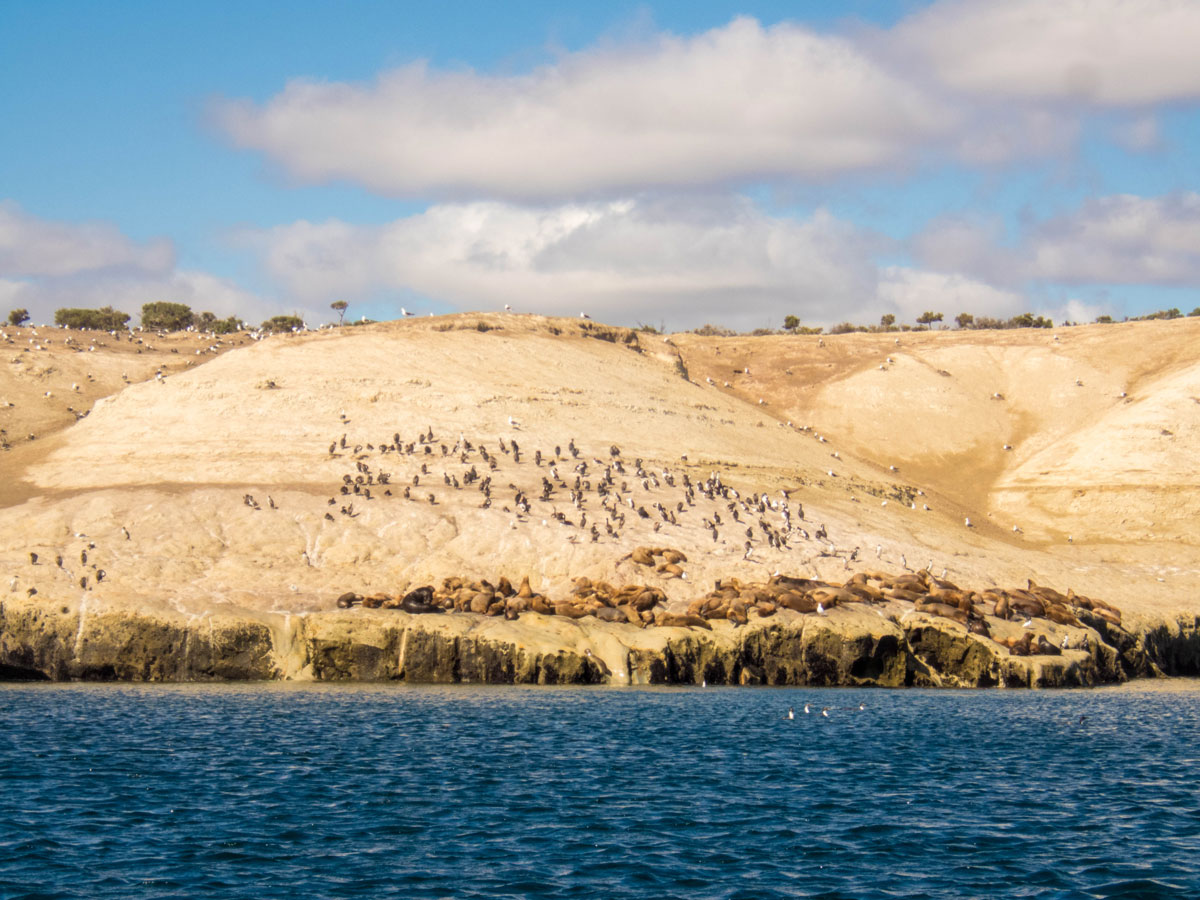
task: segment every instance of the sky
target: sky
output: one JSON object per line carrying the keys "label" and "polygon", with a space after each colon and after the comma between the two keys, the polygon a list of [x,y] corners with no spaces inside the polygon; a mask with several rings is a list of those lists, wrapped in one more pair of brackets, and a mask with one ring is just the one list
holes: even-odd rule
{"label": "sky", "polygon": [[1198,0],[967,0],[840,2],[477,3],[327,2],[42,2],[0,3],[0,317],[19,306],[44,323],[62,306],[113,306],[136,316],[143,303],[164,300],[255,322],[277,314],[299,314],[312,326],[337,319],[329,303],[344,299],[351,319],[502,308],[683,330],[710,323],[741,330],[780,326],[788,314],[808,325],[913,321],[925,311],[1005,318],[1027,311],[1063,322],[1200,307],[1200,7]]}

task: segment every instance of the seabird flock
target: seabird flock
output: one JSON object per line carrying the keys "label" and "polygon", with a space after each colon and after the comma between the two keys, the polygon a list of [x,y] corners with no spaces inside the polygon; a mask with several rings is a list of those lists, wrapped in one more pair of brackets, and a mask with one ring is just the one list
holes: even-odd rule
{"label": "seabird flock", "polygon": [[[803,506],[789,503],[787,490],[773,497],[765,493],[741,494],[713,470],[703,481],[682,470],[647,465],[643,459],[627,460],[616,445],[609,446],[605,459],[582,452],[573,439],[546,449],[537,448],[530,454],[514,436],[472,440],[462,433],[451,443],[437,437],[431,425],[409,441],[397,433],[374,442],[342,435],[329,442],[328,455],[333,458],[351,457],[355,469],[342,473],[336,494],[326,502],[343,516],[356,518],[368,503],[400,500],[438,505],[440,496],[475,490],[480,496],[476,508],[509,516],[512,529],[533,521],[556,522],[569,530],[565,539],[571,543],[616,541],[628,529],[658,532],[684,526],[687,519],[698,520],[716,544],[733,540],[745,549],[747,558],[757,546],[786,551],[801,541],[823,540],[829,547],[821,556],[837,553],[821,524],[812,536],[800,523],[804,518]],[[332,521],[335,515],[327,510],[325,518]]]}

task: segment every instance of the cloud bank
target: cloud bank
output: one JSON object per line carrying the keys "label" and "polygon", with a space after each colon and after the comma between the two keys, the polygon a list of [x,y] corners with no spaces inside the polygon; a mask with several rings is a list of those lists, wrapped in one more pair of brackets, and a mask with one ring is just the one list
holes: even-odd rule
{"label": "cloud bank", "polygon": [[1178,0],[1012,0],[933,3],[886,31],[828,34],[786,23],[766,27],[747,17],[689,38],[665,34],[637,47],[571,52],[525,75],[503,76],[433,69],[421,62],[383,73],[369,85],[295,80],[264,104],[224,99],[214,102],[213,119],[235,146],[259,151],[300,183],[350,181],[384,195],[457,199],[495,198],[542,202],[626,194],[651,189],[725,186],[766,181],[811,181],[853,173],[897,173],[929,161],[953,159],[987,165],[1063,152],[1074,146],[1087,113],[1116,109],[1134,117],[1123,144],[1144,149],[1155,140],[1152,106],[1200,101],[1200,58],[1193,37],[1200,33],[1200,4]]}
{"label": "cloud bank", "polygon": [[1077,209],[1049,219],[1029,223],[1015,243],[1005,244],[995,223],[950,219],[934,223],[912,241],[917,258],[926,265],[965,273],[998,284],[1016,285],[1033,280],[1073,285],[1095,284],[1184,286],[1200,284],[1200,193],[1183,192],[1159,197],[1120,195],[1092,198]]}
{"label": "cloud bank", "polygon": [[664,35],[648,46],[574,53],[524,76],[506,77],[432,70],[418,63],[382,74],[373,85],[295,81],[261,107],[246,101],[218,101],[213,110],[217,122],[237,147],[260,150],[303,183],[346,179],[390,195],[486,196],[530,200],[801,176],[807,178],[907,163],[921,144],[945,132],[947,112],[940,105],[870,59],[850,41],[786,23],[767,28],[744,18],[689,39]]}
{"label": "cloud bank", "polygon": [[644,198],[537,209],[496,202],[435,205],[424,213],[379,226],[300,222],[247,235],[282,288],[318,308],[337,297],[367,297],[382,291],[413,291],[444,300],[455,307],[494,310],[510,303],[517,311],[570,316],[601,310],[608,320],[627,324],[664,322],[673,329],[713,322],[743,329],[780,326],[785,315],[794,314],[810,324],[843,321],[872,322],[888,311],[910,321],[927,308],[959,308],[994,314],[1019,308],[1019,296],[965,277],[895,267],[879,268],[873,259],[892,243],[820,210],[805,220],[769,216],[745,198],[726,195],[716,197]]}
{"label": "cloud bank", "polygon": [[0,201],[0,311],[26,307],[35,323],[52,323],[55,310],[64,307],[96,308],[108,305],[131,314],[135,322],[143,304],[156,301],[183,302],[197,311],[207,310],[222,315],[257,316],[272,312],[272,304],[228,281],[204,272],[177,268],[173,244],[165,238],[138,244],[109,223],[65,223],[32,216],[10,201]]}

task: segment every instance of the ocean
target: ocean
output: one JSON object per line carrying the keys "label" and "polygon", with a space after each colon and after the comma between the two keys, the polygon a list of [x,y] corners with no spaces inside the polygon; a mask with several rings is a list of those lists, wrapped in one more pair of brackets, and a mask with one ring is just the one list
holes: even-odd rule
{"label": "ocean", "polygon": [[1172,681],[1068,692],[727,688],[647,689],[369,685],[0,685],[0,897],[7,898],[736,898],[1200,898],[1200,682]]}

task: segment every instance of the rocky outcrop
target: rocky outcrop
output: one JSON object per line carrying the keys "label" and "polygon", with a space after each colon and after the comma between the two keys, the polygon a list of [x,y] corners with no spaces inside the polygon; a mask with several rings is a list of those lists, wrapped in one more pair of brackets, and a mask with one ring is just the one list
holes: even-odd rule
{"label": "rocky outcrop", "polygon": [[1136,637],[1130,636],[1134,645],[1123,653],[1138,661],[1144,660],[1147,671],[1152,666],[1163,674],[1174,676],[1200,676],[1200,616],[1180,615],[1163,621],[1147,623],[1138,632]]}
{"label": "rocky outcrop", "polygon": [[1088,646],[1052,655],[1013,656],[1006,648],[947,619],[919,613],[888,619],[872,610],[846,609],[828,617],[785,612],[741,626],[714,620],[711,630],[691,627],[646,627],[526,613],[517,621],[474,615],[416,615],[384,610],[352,610],[289,616],[217,614],[200,618],[116,605],[55,606],[35,598],[11,598],[0,605],[0,679],[162,681],[285,680],[336,681],[406,681],[412,683],[581,684],[839,685],[981,687],[1073,687],[1118,682],[1134,677],[1200,673],[1200,617],[1150,623],[1131,634],[1098,617],[1088,621]]}
{"label": "rocky outcrop", "polygon": [[187,617],[108,606],[51,606],[32,600],[7,600],[0,605],[0,661],[5,677],[44,680],[150,681],[213,681],[270,679],[276,676],[270,628],[258,622],[234,616]]}

